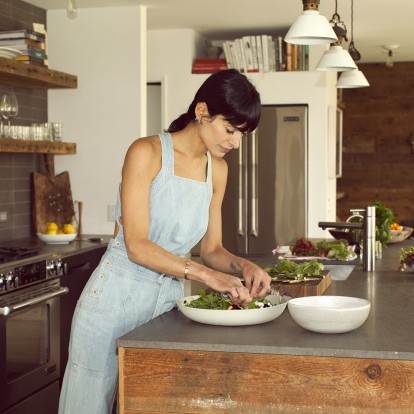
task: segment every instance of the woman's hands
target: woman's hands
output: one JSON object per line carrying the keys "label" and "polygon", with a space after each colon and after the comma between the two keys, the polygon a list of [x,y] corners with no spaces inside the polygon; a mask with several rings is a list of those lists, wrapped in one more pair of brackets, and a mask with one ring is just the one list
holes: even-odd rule
{"label": "woman's hands", "polygon": [[243,260],[242,273],[246,285],[242,285],[242,281],[239,277],[220,272],[214,271],[213,272],[208,279],[207,285],[214,290],[223,293],[228,293],[235,303],[247,304],[255,297],[262,298],[269,294],[271,278],[265,271],[253,263],[247,260]]}
{"label": "woman's hands", "polygon": [[230,275],[221,272],[213,271],[212,272],[206,283],[209,287],[215,291],[222,293],[226,293],[230,295],[234,303],[247,304],[252,300],[248,289],[243,285],[241,280],[239,277]]}
{"label": "woman's hands", "polygon": [[248,290],[251,297],[257,297],[262,298],[270,293],[270,287],[271,279],[269,275],[262,269],[253,263],[247,260],[243,260],[242,272],[245,283],[245,285]]}

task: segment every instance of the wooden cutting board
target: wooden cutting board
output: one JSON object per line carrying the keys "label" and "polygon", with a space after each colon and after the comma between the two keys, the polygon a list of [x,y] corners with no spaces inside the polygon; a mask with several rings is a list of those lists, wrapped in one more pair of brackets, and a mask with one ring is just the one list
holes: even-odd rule
{"label": "wooden cutting board", "polygon": [[63,172],[55,176],[51,174],[42,174],[34,171],[33,176],[33,207],[34,229],[36,233],[42,233],[46,231],[46,226],[47,222],[55,222],[61,229],[64,223],[72,223],[74,218],[74,207],[71,190],[70,180],[68,172]]}
{"label": "wooden cutting board", "polygon": [[307,296],[313,296],[322,295],[325,291],[330,285],[332,281],[332,275],[330,270],[326,270],[321,272],[324,274],[324,278],[303,282],[291,284],[282,282],[272,282],[271,285],[272,290],[276,290],[283,294],[284,294],[293,298]]}

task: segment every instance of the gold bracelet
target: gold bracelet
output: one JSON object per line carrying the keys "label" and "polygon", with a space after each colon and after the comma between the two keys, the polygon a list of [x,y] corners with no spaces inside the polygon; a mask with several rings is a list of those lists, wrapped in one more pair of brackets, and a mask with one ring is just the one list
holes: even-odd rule
{"label": "gold bracelet", "polygon": [[188,280],[188,274],[189,266],[191,262],[191,260],[187,260],[185,265],[184,272],[184,279]]}

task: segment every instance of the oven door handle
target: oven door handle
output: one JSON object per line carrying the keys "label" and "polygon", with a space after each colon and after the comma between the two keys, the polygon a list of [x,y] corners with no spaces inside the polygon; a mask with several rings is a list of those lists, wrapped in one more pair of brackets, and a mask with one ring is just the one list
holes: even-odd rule
{"label": "oven door handle", "polygon": [[0,315],[6,316],[15,311],[19,310],[41,303],[51,299],[68,293],[69,289],[66,287],[60,287],[59,289],[43,294],[22,302],[15,304],[11,306],[0,307]]}

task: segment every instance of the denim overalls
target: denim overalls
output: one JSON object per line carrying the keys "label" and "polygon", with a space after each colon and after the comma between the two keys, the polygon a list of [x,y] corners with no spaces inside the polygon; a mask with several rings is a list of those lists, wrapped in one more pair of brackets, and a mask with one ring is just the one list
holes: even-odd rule
{"label": "denim overalls", "polygon": [[[183,296],[183,281],[154,271],[130,261],[127,256],[121,222],[120,198],[118,193],[116,217],[120,229],[115,239],[111,239],[100,263],[91,276],[80,297],[73,317],[71,337],[69,348],[69,358],[64,377],[59,406],[59,414],[107,414],[111,412],[116,393],[118,373],[118,365],[116,343],[117,338],[174,307],[177,299]],[[160,136],[162,147],[162,169],[152,183],[150,191],[150,219],[149,238],[163,248],[179,256],[185,256],[204,235],[208,225],[209,208],[212,194],[212,165],[209,152],[206,182],[195,181],[174,175],[174,152],[172,139],[169,133],[163,132]]]}

